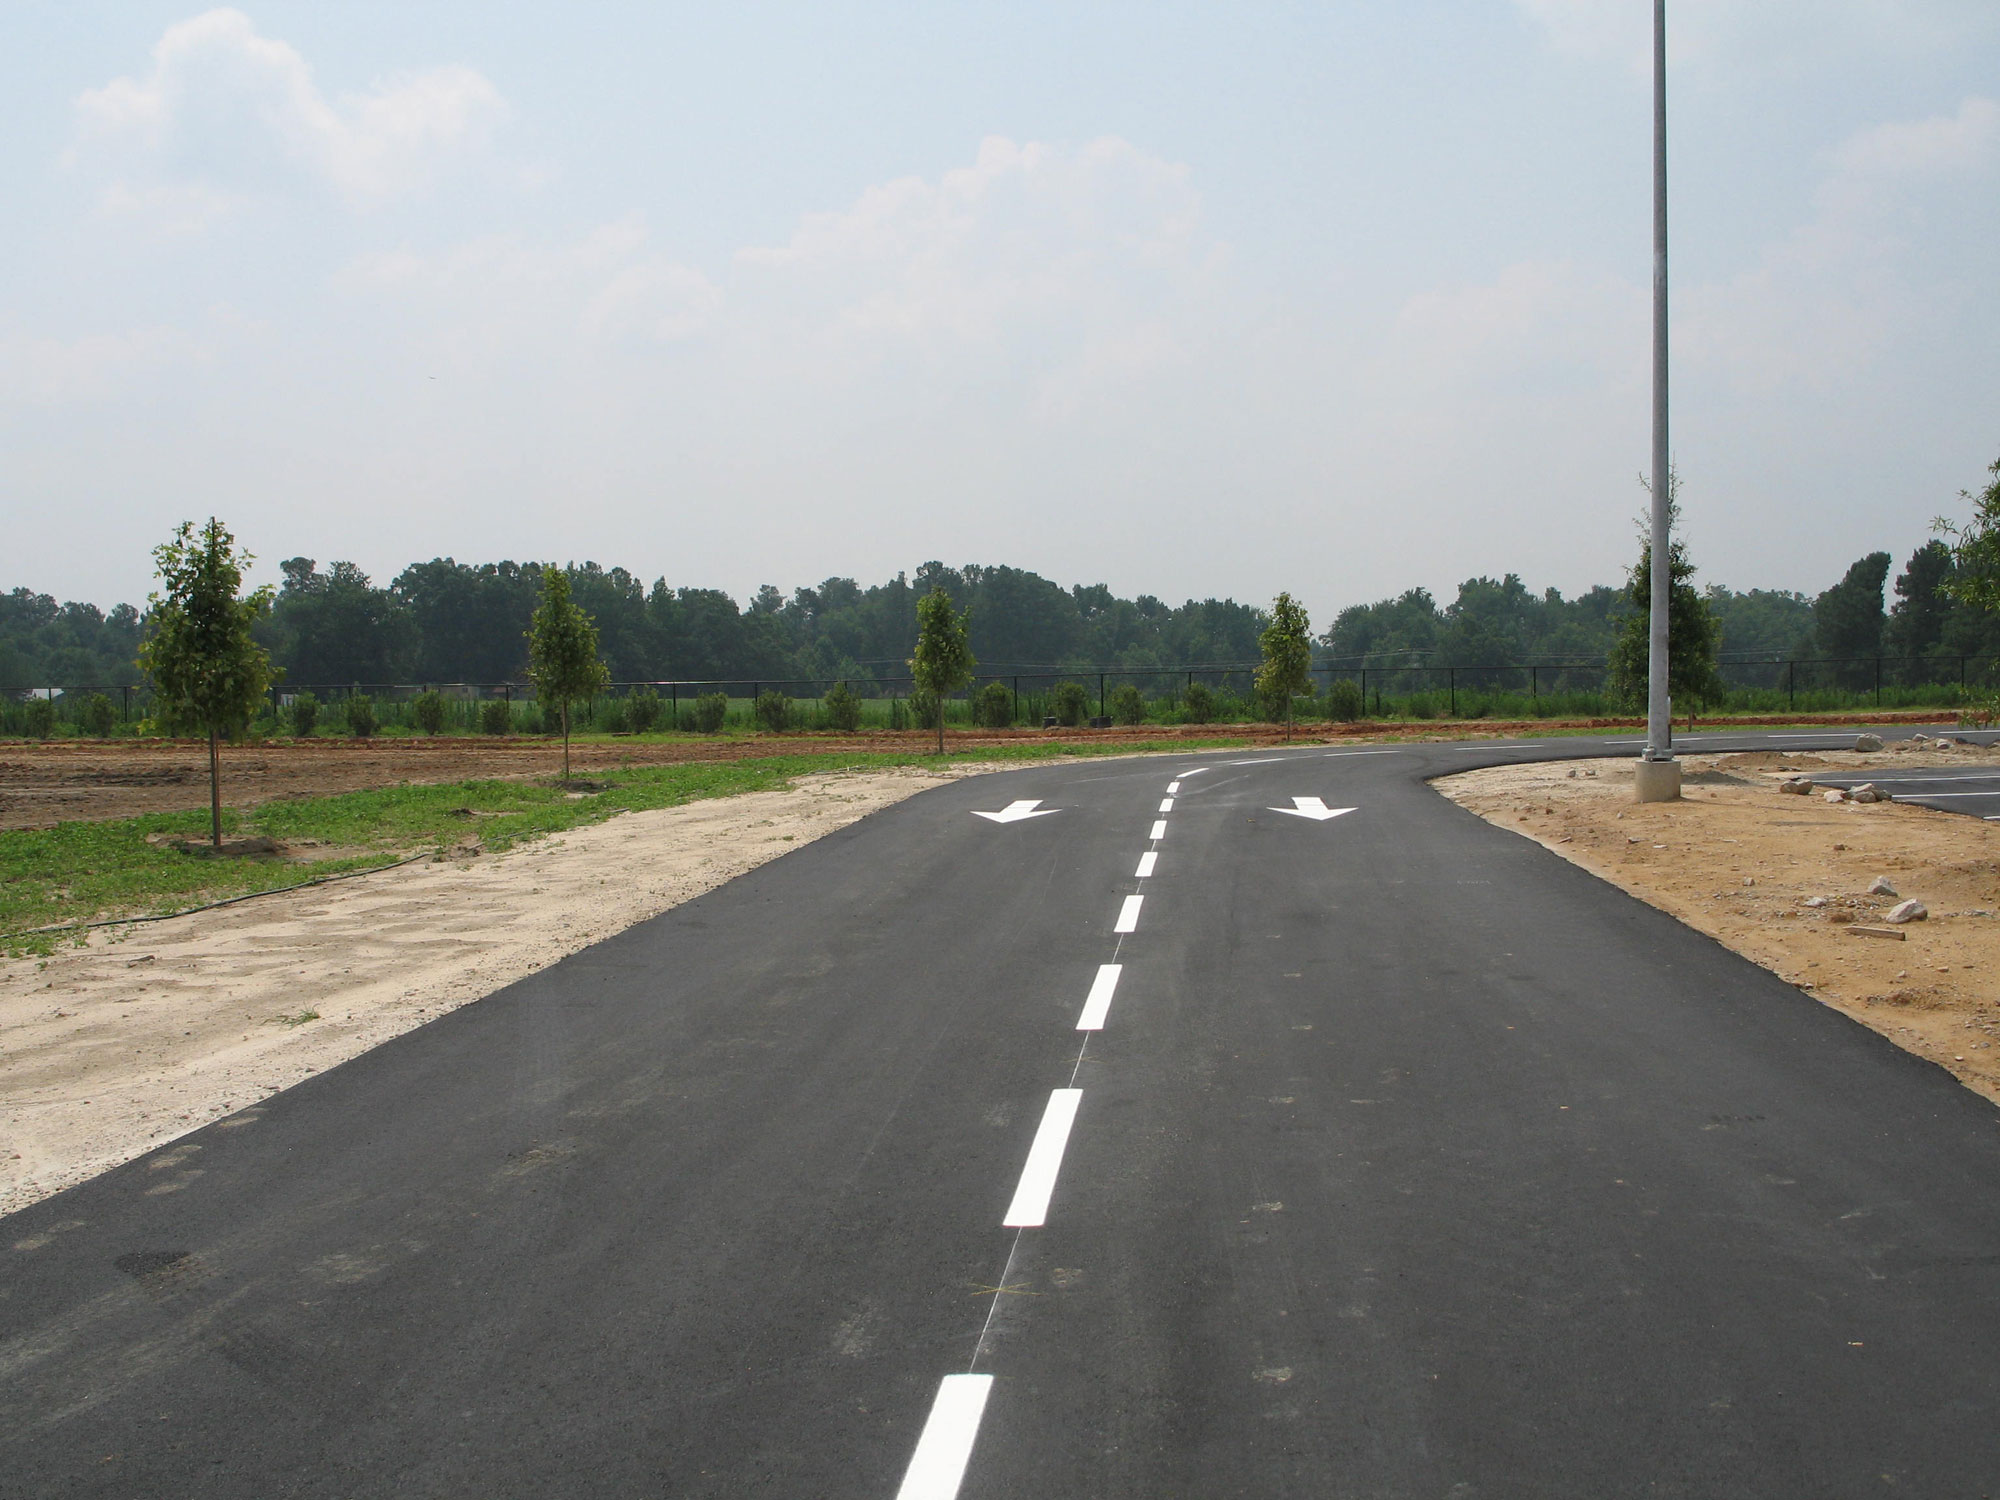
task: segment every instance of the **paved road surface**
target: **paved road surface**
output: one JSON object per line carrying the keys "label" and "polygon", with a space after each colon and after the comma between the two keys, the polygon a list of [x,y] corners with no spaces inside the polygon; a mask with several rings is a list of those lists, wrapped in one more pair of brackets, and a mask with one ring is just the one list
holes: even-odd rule
{"label": "paved road surface", "polygon": [[9,1496],[917,1496],[1810,1497],[2000,1494],[2000,1114],[1954,1081],[1666,917],[1444,801],[1422,783],[1442,769],[1603,751],[1570,742],[1150,759],[1025,770],[930,791],[134,1164],[0,1222],[0,1493]]}

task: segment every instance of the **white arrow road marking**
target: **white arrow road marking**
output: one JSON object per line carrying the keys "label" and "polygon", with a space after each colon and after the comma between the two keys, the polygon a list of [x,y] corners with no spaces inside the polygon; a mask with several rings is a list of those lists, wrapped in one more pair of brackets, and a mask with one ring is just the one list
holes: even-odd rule
{"label": "white arrow road marking", "polygon": [[957,1495],[974,1443],[993,1378],[984,1374],[956,1374],[945,1376],[898,1495],[898,1500],[952,1500]]}
{"label": "white arrow road marking", "polygon": [[1268,808],[1269,811],[1289,814],[1317,821],[1325,821],[1356,810],[1351,807],[1328,808],[1320,797],[1314,796],[1310,797],[1294,795],[1293,801],[1296,805],[1290,808]]}
{"label": "white arrow road marking", "polygon": [[1002,824],[1034,817],[1054,814],[1059,809],[1039,809],[1039,799],[1014,801],[1001,811],[988,811],[974,810],[974,815]]}

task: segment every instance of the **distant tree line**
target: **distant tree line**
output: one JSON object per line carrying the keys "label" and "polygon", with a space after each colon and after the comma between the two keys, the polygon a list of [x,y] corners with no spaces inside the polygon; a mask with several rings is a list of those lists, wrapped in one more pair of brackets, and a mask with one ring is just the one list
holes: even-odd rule
{"label": "distant tree line", "polygon": [[[904,676],[917,634],[917,602],[939,586],[969,615],[970,648],[986,674],[1028,669],[1256,662],[1269,611],[1216,598],[1170,606],[1149,594],[1122,600],[1101,584],[1066,588],[1030,571],[1005,566],[949,568],[936,561],[868,588],[842,577],[786,594],[767,584],[744,607],[722,590],[644,583],[626,569],[587,562],[566,568],[572,598],[596,626],[602,659],[614,681],[851,680]],[[509,562],[466,564],[447,557],[412,565],[381,587],[351,562],[287,559],[273,606],[255,630],[287,684],[526,681],[529,631],[540,593],[541,565]],[[1962,656],[2000,655],[2000,614],[1954,594],[1958,564],[1950,547],[1935,538],[1912,553],[1885,599],[1891,555],[1871,552],[1820,595],[1710,585],[1702,592],[1724,658],[1924,658],[1942,675]],[[1342,610],[1316,645],[1316,665],[1470,667],[1571,659],[1600,671],[1635,606],[1629,586],[1600,585],[1569,599],[1553,588],[1536,594],[1514,573],[1466,580],[1446,605],[1423,589]],[[45,686],[137,684],[145,619],[131,604],[110,611],[17,588],[0,597],[0,692]],[[1927,668],[1896,669],[1899,680],[1922,680]]]}
{"label": "distant tree line", "polygon": [[[1267,615],[1253,607],[1215,598],[1171,606],[1152,596],[1121,600],[1102,584],[1065,588],[1030,571],[1004,566],[951,568],[935,561],[871,587],[838,576],[789,595],[767,584],[744,607],[722,590],[645,583],[624,569],[587,562],[566,568],[572,598],[597,627],[601,657],[615,681],[852,680],[903,676],[917,635],[918,601],[941,587],[969,614],[971,648],[989,672],[1018,667],[1144,666],[1255,660]],[[384,588],[351,562],[297,558],[281,563],[282,583],[256,633],[288,684],[526,681],[529,665],[528,635],[540,592],[540,563],[465,564],[447,557],[409,566]],[[51,685],[136,683],[143,617],[126,604],[107,615],[18,588],[0,599],[0,691]]]}
{"label": "distant tree line", "polygon": [[[1777,590],[1736,591],[1714,584],[1702,591],[1725,661],[1758,658],[1828,659],[1913,658],[1916,664],[1896,669],[1897,679],[1918,680],[1955,669],[1958,657],[2000,655],[2000,615],[1954,598],[1948,590],[1956,566],[1951,549],[1935,538],[1916,550],[1895,579],[1892,602],[1884,599],[1891,554],[1874,552],[1854,562],[1840,581],[1816,596]],[[1498,581],[1482,576],[1463,582],[1454,601],[1442,606],[1424,589],[1341,610],[1323,642],[1328,662],[1339,665],[1467,667],[1571,659],[1595,668],[1605,662],[1635,606],[1627,588],[1599,586],[1568,600],[1555,588],[1536,595],[1511,572]],[[1842,674],[1859,678],[1869,667]]]}

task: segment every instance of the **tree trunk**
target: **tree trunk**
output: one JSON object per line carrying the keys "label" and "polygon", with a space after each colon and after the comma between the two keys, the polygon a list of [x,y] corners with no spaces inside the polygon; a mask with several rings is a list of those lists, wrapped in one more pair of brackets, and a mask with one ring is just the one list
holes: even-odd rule
{"label": "tree trunk", "polygon": [[219,788],[219,737],[217,729],[212,725],[209,734],[209,764],[211,783],[211,820],[212,846],[219,849],[221,844],[221,810]]}
{"label": "tree trunk", "polygon": [[561,705],[561,712],[563,728],[563,780],[570,780],[570,757],[569,750],[570,728],[570,708],[568,699],[564,699]]}
{"label": "tree trunk", "polygon": [[942,692],[939,692],[936,710],[938,715],[937,732],[937,753],[941,756],[944,752],[944,700]]}

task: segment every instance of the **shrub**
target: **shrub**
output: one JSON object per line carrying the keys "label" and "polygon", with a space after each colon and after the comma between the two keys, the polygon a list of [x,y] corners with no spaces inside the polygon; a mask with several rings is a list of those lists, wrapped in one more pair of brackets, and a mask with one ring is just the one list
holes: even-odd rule
{"label": "shrub", "polygon": [[1205,724],[1212,722],[1216,714],[1216,703],[1214,691],[1205,684],[1197,682],[1189,685],[1183,696],[1182,714],[1188,723]]}
{"label": "shrub", "polygon": [[892,698],[890,708],[890,729],[895,730],[906,730],[910,725],[910,717],[909,706],[903,698]]}
{"label": "shrub", "polygon": [[1365,707],[1359,687],[1353,680],[1339,679],[1330,684],[1326,697],[1326,710],[1329,718],[1343,722],[1350,722],[1361,718]]}
{"label": "shrub", "polygon": [[853,732],[858,728],[861,710],[860,700],[854,695],[844,682],[837,682],[824,694],[823,705],[829,725],[839,732]]}
{"label": "shrub", "polygon": [[106,738],[112,734],[117,721],[117,709],[108,696],[101,693],[94,693],[85,700],[79,713],[79,723],[86,734],[96,738]]}
{"label": "shrub", "polygon": [[757,722],[766,732],[777,733],[782,732],[789,727],[792,707],[789,697],[773,689],[758,693],[753,710]]}
{"label": "shrub", "polygon": [[378,727],[378,721],[372,699],[368,695],[355,693],[343,701],[343,714],[349,733],[355,737],[362,738],[372,736]]}
{"label": "shrub", "polygon": [[482,704],[479,719],[481,731],[489,735],[505,735],[512,731],[512,705],[507,699],[492,699]]}
{"label": "shrub", "polygon": [[1139,689],[1133,683],[1122,684],[1112,691],[1109,701],[1110,714],[1115,724],[1123,726],[1141,725],[1146,720],[1146,703]]}
{"label": "shrub", "polygon": [[942,701],[937,693],[922,688],[915,688],[910,695],[909,708],[911,718],[918,727],[929,729],[938,729],[942,710]]}
{"label": "shrub", "polygon": [[54,703],[46,698],[31,698],[26,704],[24,712],[24,732],[29,738],[40,739],[49,738],[53,732],[56,716]]}
{"label": "shrub", "polygon": [[1087,692],[1080,684],[1065,681],[1056,685],[1051,695],[1053,716],[1065,727],[1076,727],[1081,726],[1088,715],[1089,699]]}
{"label": "shrub", "polygon": [[296,695],[291,706],[294,736],[311,737],[318,719],[320,705],[315,695],[307,690]]}
{"label": "shrub", "polygon": [[424,734],[434,736],[443,729],[446,711],[445,699],[433,689],[423,693],[412,701],[411,710],[414,721]]}
{"label": "shrub", "polygon": [[642,687],[630,693],[624,703],[625,720],[632,732],[641,734],[651,732],[659,721],[663,710],[661,702],[655,690],[649,687]]}
{"label": "shrub", "polygon": [[1010,727],[1013,721],[1013,695],[1005,684],[996,681],[987,683],[976,696],[973,704],[974,720],[980,727],[997,730]]}
{"label": "shrub", "polygon": [[693,719],[695,729],[702,734],[715,734],[722,728],[728,714],[728,698],[722,692],[698,695],[694,702]]}

